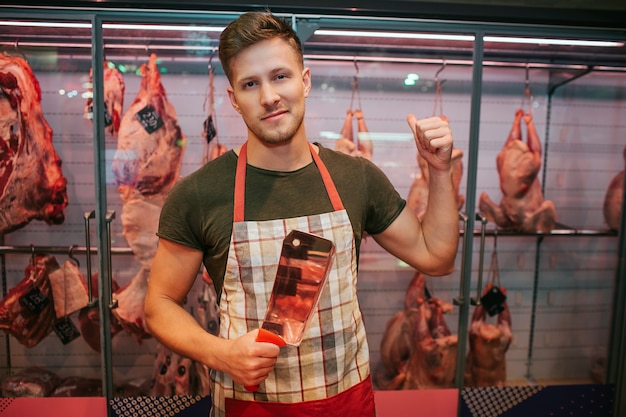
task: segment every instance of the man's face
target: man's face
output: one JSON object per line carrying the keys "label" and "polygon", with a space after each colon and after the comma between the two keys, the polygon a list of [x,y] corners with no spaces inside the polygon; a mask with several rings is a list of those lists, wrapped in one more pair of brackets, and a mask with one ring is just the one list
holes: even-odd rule
{"label": "man's face", "polygon": [[304,134],[303,122],[305,109],[305,99],[308,95],[311,87],[310,70],[302,67],[296,54],[287,42],[278,37],[260,42],[240,52],[230,63],[232,71],[232,85],[228,89],[229,97],[235,110],[241,114],[249,130],[249,134],[268,144],[278,144],[288,142],[297,134]]}

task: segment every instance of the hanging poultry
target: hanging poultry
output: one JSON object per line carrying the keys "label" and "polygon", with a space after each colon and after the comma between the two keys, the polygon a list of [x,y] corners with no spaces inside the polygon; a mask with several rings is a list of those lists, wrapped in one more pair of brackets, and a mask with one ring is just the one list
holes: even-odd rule
{"label": "hanging poultry", "polygon": [[[498,314],[496,326],[486,322],[487,312],[483,304],[478,305],[475,309],[469,331],[469,351],[466,358],[465,385],[471,387],[504,386],[506,379],[506,360],[505,355],[512,341],[511,315],[507,304],[505,300],[502,304],[502,310]],[[488,284],[482,294],[487,294],[494,285]],[[506,293],[504,288],[500,287],[501,292]]]}
{"label": "hanging poultry", "polygon": [[[518,109],[509,135],[496,160],[502,198],[500,205],[494,203],[485,192],[481,193],[479,204],[479,209],[488,219],[504,229],[532,233],[537,231],[548,233],[554,228],[556,215],[554,204],[548,200],[544,200],[538,177],[538,173],[541,167],[541,146],[538,135],[533,122],[532,115]],[[522,137],[521,123],[522,117],[527,127],[527,143],[523,142]]]}
{"label": "hanging poultry", "polygon": [[429,295],[425,287],[425,276],[417,272],[408,287],[405,298],[405,308],[393,316],[388,322],[380,345],[381,365],[374,375],[376,385],[380,389],[419,389],[437,387],[452,387],[454,380],[458,335],[452,335],[443,317],[444,313],[452,311],[452,305]]}

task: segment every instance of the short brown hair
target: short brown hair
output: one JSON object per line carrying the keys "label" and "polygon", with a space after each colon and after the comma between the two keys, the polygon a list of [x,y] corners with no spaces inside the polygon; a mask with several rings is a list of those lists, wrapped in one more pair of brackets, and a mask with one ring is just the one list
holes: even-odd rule
{"label": "short brown hair", "polygon": [[232,70],[230,67],[231,60],[241,51],[259,42],[279,37],[288,42],[303,64],[303,59],[302,44],[295,31],[286,19],[275,16],[269,12],[249,12],[242,15],[227,26],[220,35],[219,50],[219,57],[224,71],[230,82],[231,80]]}

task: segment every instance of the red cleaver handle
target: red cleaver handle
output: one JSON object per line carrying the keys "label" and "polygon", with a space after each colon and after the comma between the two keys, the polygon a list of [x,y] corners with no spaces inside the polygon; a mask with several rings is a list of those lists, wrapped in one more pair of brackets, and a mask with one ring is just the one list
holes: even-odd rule
{"label": "red cleaver handle", "polygon": [[[278,346],[285,346],[286,342],[278,335],[262,328],[260,328],[255,340],[258,342],[263,342],[272,343]],[[250,392],[255,392],[259,389],[259,385],[255,385],[251,386],[247,386],[243,387]]]}

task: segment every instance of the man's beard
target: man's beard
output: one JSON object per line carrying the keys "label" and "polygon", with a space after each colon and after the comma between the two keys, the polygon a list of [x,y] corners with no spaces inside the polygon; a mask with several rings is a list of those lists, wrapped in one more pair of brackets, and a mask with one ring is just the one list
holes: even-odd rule
{"label": "man's beard", "polygon": [[303,123],[304,117],[302,116],[298,120],[291,123],[286,126],[279,129],[268,129],[257,131],[251,129],[258,139],[266,144],[271,145],[279,145],[287,143],[291,141],[296,133],[301,127]]}

